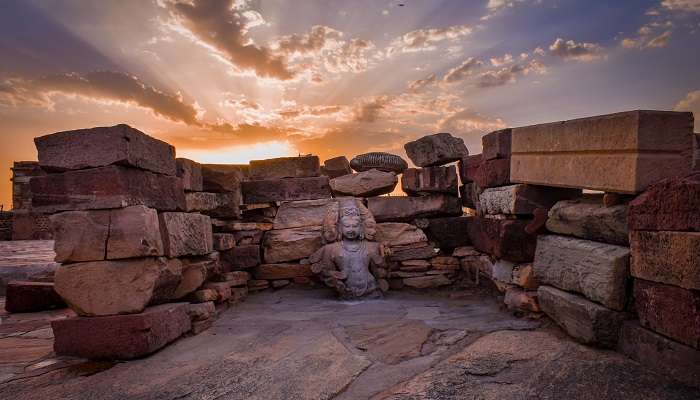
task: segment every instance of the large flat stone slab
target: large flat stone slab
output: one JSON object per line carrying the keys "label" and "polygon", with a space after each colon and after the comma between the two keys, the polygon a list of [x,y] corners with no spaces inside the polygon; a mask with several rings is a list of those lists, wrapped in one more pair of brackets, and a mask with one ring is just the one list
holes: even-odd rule
{"label": "large flat stone slab", "polygon": [[368,199],[368,208],[377,222],[403,222],[410,221],[416,218],[446,216],[458,216],[462,214],[462,207],[459,198],[451,196],[441,195],[428,195],[430,196],[410,197],[406,196],[374,197]]}
{"label": "large flat stone slab", "polygon": [[320,175],[320,169],[319,158],[316,156],[302,156],[300,157],[285,157],[250,161],[249,179],[254,180],[272,180],[286,178],[293,178],[316,177]]}
{"label": "large flat stone slab", "polygon": [[634,280],[634,290],[635,306],[641,325],[670,338],[700,350],[700,291],[688,290],[679,287],[638,279]]}
{"label": "large flat stone slab", "polygon": [[222,192],[218,193],[210,192],[189,192],[185,194],[186,203],[186,207],[185,211],[190,212],[200,212],[215,218],[223,218],[238,219],[240,215],[239,207],[241,198],[239,193],[231,192]]}
{"label": "large flat stone slab", "polygon": [[269,180],[247,181],[242,183],[243,197],[244,204],[259,203],[265,203],[281,201],[309,200],[327,198],[331,198],[331,192],[328,177],[323,176],[319,177],[297,178],[290,178],[275,180]]}
{"label": "large flat stone slab", "polygon": [[159,214],[160,229],[166,256],[172,257],[204,255],[214,251],[213,244],[213,235],[210,217],[196,213],[166,212]]}
{"label": "large flat stone slab", "polygon": [[201,164],[202,172],[203,190],[209,192],[226,192],[241,193],[241,183],[248,178],[249,165],[223,164]]}
{"label": "large flat stone slab", "polygon": [[550,285],[560,289],[579,293],[591,300],[616,310],[624,310],[626,302],[626,286],[629,273],[629,260],[630,248],[556,235],[539,235],[537,239],[537,246],[533,266],[536,278],[540,283]]}
{"label": "large flat stone slab", "polygon": [[308,226],[321,226],[330,206],[337,200],[328,198],[328,199],[307,200],[286,202],[282,203],[278,209],[273,224],[274,229],[284,229]]}
{"label": "large flat stone slab", "polygon": [[522,215],[532,215],[537,208],[548,209],[561,200],[576,198],[581,195],[581,191],[577,189],[555,188],[530,185],[517,184],[513,185],[484,189],[478,196],[479,202],[477,208],[478,213],[482,215],[486,214],[493,215],[503,214]]}
{"label": "large flat stone slab", "polygon": [[591,117],[518,128],[514,128],[512,134],[511,178],[513,182],[589,189],[623,193],[640,193],[650,185],[663,179],[688,173],[692,166],[693,113],[650,111],[641,110]]}
{"label": "large flat stone slab", "polygon": [[456,166],[447,166],[439,167],[410,168],[403,172],[401,179],[401,186],[403,191],[410,195],[415,195],[435,193],[444,193],[457,196],[458,192],[458,183]]}
{"label": "large flat stone slab", "polygon": [[38,153],[39,163],[42,168],[49,171],[59,171],[74,170],[107,166],[116,164],[133,167],[167,175],[176,175],[175,151],[174,147],[162,141],[155,139],[136,129],[124,124],[111,127],[100,127],[60,132],[35,138],[34,140]]}
{"label": "large flat stone slab", "polygon": [[542,310],[571,336],[578,341],[585,344],[593,344],[613,348],[617,345],[620,327],[626,317],[624,313],[611,310],[588,300],[581,296],[543,285],[538,288],[538,301]]}
{"label": "large flat stone slab", "polygon": [[695,173],[686,177],[675,179],[668,179],[653,185],[646,191],[629,203],[629,221],[630,229],[641,230],[700,231],[700,173]]}
{"label": "large flat stone slab", "polygon": [[424,232],[414,225],[406,223],[398,223],[388,222],[386,223],[378,223],[376,226],[376,233],[375,240],[379,242],[383,243],[387,246],[393,246],[406,245],[421,242],[426,242],[427,238]]}
{"label": "large flat stone slab", "polygon": [[600,196],[595,196],[574,200],[566,200],[556,203],[549,211],[546,226],[548,230],[559,234],[575,236],[584,239],[622,245],[629,244],[628,235],[627,212],[628,206],[624,204],[609,207],[605,207]]}
{"label": "large flat stone slab", "polygon": [[393,172],[385,172],[374,169],[357,173],[344,175],[330,180],[331,190],[335,196],[343,196],[366,197],[377,196],[390,193],[394,190],[399,180]]}
{"label": "large flat stone slab", "polygon": [[263,264],[256,267],[251,271],[255,279],[275,280],[286,279],[293,279],[299,277],[310,277],[314,275],[310,265],[305,265],[289,263],[284,263],[280,264]]}
{"label": "large flat stone slab", "polygon": [[262,243],[264,262],[271,264],[299,260],[309,256],[322,247],[323,243],[320,226],[310,226],[308,227],[273,230],[266,232]]}
{"label": "large flat stone slab", "polygon": [[142,205],[159,210],[181,210],[185,208],[185,198],[181,179],[174,176],[168,176],[126,167],[111,165],[111,166],[46,175],[31,178],[30,184],[33,196],[32,203],[34,211],[52,213],[61,211],[120,208],[132,205]]}
{"label": "large flat stone slab", "polygon": [[187,303],[175,303],[151,307],[138,314],[97,317],[77,317],[55,320],[51,324],[55,337],[54,348],[57,354],[93,359],[111,359],[124,360],[142,357],[154,352],[180,337],[191,329],[190,318],[187,313],[188,307]]}
{"label": "large flat stone slab", "polygon": [[438,134],[428,135],[411,142],[409,142],[404,145],[407,155],[416,166],[423,167],[442,165],[459,160],[468,156],[469,153],[464,143],[463,139],[452,136],[450,133],[436,133]]}
{"label": "large flat stone slab", "polygon": [[632,231],[630,235],[631,241],[631,274],[636,278],[677,286],[687,289],[700,290],[700,232],[640,231]]}

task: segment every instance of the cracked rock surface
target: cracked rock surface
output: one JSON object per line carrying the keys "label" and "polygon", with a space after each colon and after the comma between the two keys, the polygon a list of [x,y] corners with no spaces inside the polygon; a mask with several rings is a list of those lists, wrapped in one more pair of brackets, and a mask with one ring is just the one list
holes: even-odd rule
{"label": "cracked rock surface", "polygon": [[617,353],[589,348],[574,342],[545,320],[517,319],[502,309],[493,294],[476,289],[453,297],[447,292],[428,294],[389,292],[385,299],[359,302],[338,302],[330,290],[285,289],[281,291],[260,293],[224,312],[210,329],[196,336],[186,337],[145,359],[113,364],[54,357],[49,348],[41,351],[28,347],[24,358],[16,343],[24,333],[10,334],[14,323],[17,329],[43,329],[38,322],[21,328],[22,321],[3,321],[6,334],[0,336],[0,371],[8,353],[13,355],[12,367],[6,364],[0,380],[0,399],[265,399],[596,399],[677,399],[700,398],[700,391],[655,373]]}

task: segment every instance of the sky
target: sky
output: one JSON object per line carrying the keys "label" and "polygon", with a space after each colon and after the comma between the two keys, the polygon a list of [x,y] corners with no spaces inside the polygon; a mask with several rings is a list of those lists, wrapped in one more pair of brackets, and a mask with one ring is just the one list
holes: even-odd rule
{"label": "sky", "polygon": [[0,11],[0,204],[11,205],[10,169],[13,160],[37,160],[32,138],[60,131],[125,123],[176,146],[178,156],[206,163],[244,163],[248,160],[316,153],[322,160],[340,155],[352,156],[371,151],[386,151],[404,156],[403,143],[430,133],[449,132],[464,139],[471,154],[481,153],[481,136],[493,130],[636,109],[700,111],[700,0],[441,0],[258,0],[131,0],[109,1],[77,0],[1,0]]}

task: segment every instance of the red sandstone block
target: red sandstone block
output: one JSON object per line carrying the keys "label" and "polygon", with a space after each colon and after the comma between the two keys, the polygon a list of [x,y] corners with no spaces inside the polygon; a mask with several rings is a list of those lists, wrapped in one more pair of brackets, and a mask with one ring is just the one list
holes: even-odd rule
{"label": "red sandstone block", "polygon": [[657,230],[686,231],[691,230],[700,231],[700,173],[695,173],[685,177],[667,179],[651,186],[643,193],[629,203],[628,225],[631,230]]}
{"label": "red sandstone block", "polygon": [[247,179],[249,170],[248,165],[222,164],[202,164],[203,190],[209,192],[228,192],[241,193],[241,182]]}
{"label": "red sandstone block", "polygon": [[511,154],[511,147],[512,129],[504,129],[502,130],[494,131],[482,137],[482,152],[484,160],[497,159],[499,158],[504,159],[509,159]]}
{"label": "red sandstone block", "polygon": [[410,168],[404,171],[401,178],[401,183],[403,191],[410,195],[414,195],[426,193],[445,193],[457,196],[458,192],[458,180],[455,166],[437,166],[439,167]]}
{"label": "red sandstone block", "polygon": [[432,218],[428,220],[428,226],[424,230],[429,240],[433,242],[442,249],[451,249],[457,247],[469,245],[471,243],[469,239],[469,226],[474,218],[466,216],[460,217]]}
{"label": "red sandstone block", "polygon": [[60,296],[55,292],[53,283],[45,282],[12,281],[7,284],[6,291],[5,310],[12,313],[18,313],[35,312],[58,308],[62,308],[66,306]]}
{"label": "red sandstone block", "polygon": [[220,252],[222,271],[227,272],[250,268],[257,266],[261,263],[261,251],[259,245],[239,245],[231,249]]}
{"label": "red sandstone block", "polygon": [[91,359],[130,359],[142,357],[158,350],[178,338],[191,329],[190,318],[187,313],[187,303],[171,303],[148,308],[143,313],[100,317],[78,317],[56,320],[51,323],[55,338],[54,349],[57,354],[81,357]]}
{"label": "red sandstone block", "polygon": [[320,173],[319,158],[316,156],[303,156],[301,157],[285,157],[261,160],[254,160],[250,161],[250,180],[272,180],[286,178],[318,177]]}
{"label": "red sandstone block", "polygon": [[654,331],[697,349],[700,349],[700,291],[688,290],[669,285],[636,279],[634,285],[635,306],[641,325]]}
{"label": "red sandstone block", "polygon": [[173,210],[185,208],[185,199],[181,179],[175,176],[168,176],[126,167],[113,165],[104,167],[41,176],[32,178],[30,184],[33,196],[32,202],[34,211],[51,213],[61,211],[121,208],[132,205],[142,205],[160,210]]}
{"label": "red sandstone block", "polygon": [[482,161],[482,154],[478,154],[474,155],[471,155],[458,161],[458,166],[460,178],[463,183],[474,182],[478,169]]}
{"label": "red sandstone block", "polygon": [[324,165],[322,169],[323,174],[327,176],[331,179],[341,176],[347,175],[352,173],[352,169],[348,160],[345,156],[339,156],[324,161]]}
{"label": "red sandstone block", "polygon": [[509,185],[510,183],[510,159],[493,159],[491,160],[486,160],[482,161],[474,177],[474,182],[481,188],[485,188]]}
{"label": "red sandstone block", "polygon": [[469,226],[469,238],[474,247],[480,251],[490,254],[497,258],[515,262],[533,262],[536,245],[536,235],[527,233],[526,228],[531,221],[529,220],[509,220],[474,217]]}
{"label": "red sandstone block", "polygon": [[318,199],[331,197],[331,191],[328,177],[324,176],[318,177],[294,178],[289,178],[273,180],[266,180],[248,181],[242,183],[243,197],[244,204],[261,203],[266,203],[280,201],[289,201]]}
{"label": "red sandstone block", "polygon": [[185,158],[176,158],[177,172],[177,176],[181,178],[183,182],[183,188],[187,191],[203,191],[203,180],[201,164]]}

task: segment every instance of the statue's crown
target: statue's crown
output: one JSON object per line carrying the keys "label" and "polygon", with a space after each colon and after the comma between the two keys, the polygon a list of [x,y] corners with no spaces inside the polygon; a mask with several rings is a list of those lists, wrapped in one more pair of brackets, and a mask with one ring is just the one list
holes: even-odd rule
{"label": "statue's crown", "polygon": [[356,207],[346,207],[348,208],[343,208],[341,211],[341,217],[351,216],[355,216],[359,217],[360,216],[360,212],[358,208]]}

